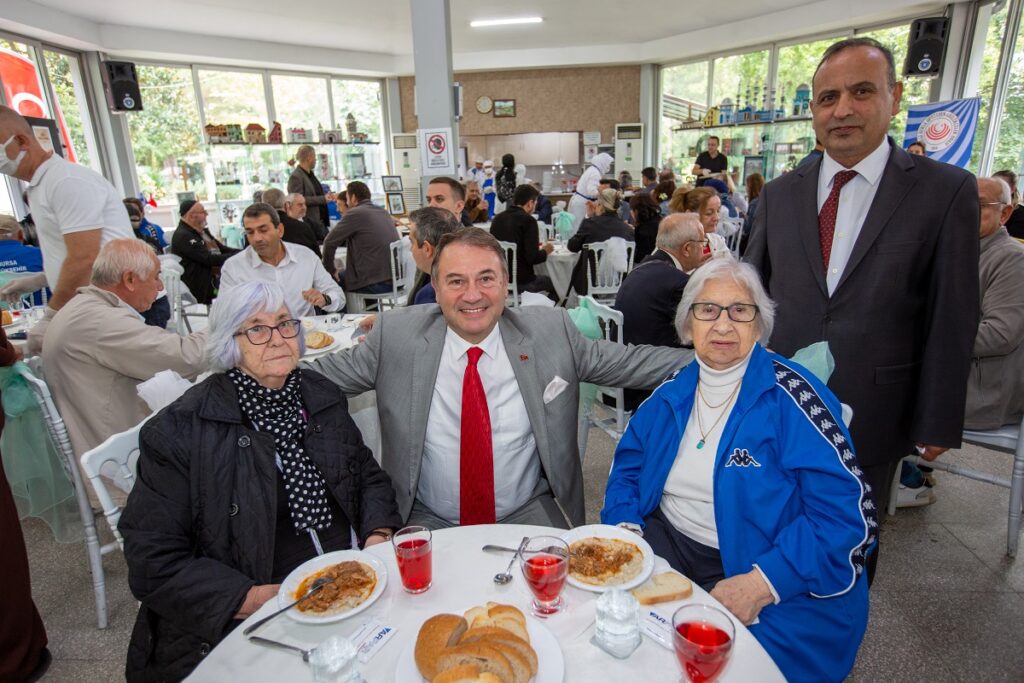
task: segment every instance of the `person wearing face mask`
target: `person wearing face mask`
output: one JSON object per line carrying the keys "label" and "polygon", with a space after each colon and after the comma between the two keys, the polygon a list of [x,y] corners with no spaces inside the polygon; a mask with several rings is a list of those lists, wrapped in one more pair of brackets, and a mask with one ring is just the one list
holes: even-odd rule
{"label": "person wearing face mask", "polygon": [[102,245],[113,239],[134,237],[123,203],[111,183],[87,167],[71,163],[40,145],[24,117],[9,107],[0,106],[0,172],[28,183],[28,196],[43,255],[44,272],[53,292],[43,318],[28,332],[29,353],[40,352],[45,331],[54,314],[74,296],[78,288],[89,284],[92,265]]}
{"label": "person wearing face mask", "polygon": [[480,181],[480,187],[488,208],[488,220],[492,220],[495,212],[496,195],[494,165],[493,160],[485,160],[483,166],[483,177]]}

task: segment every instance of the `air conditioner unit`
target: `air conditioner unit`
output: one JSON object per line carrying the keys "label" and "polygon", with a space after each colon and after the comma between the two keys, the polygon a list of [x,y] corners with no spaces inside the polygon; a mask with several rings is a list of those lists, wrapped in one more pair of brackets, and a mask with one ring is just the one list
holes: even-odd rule
{"label": "air conditioner unit", "polygon": [[415,133],[410,134],[403,133],[392,135],[393,162],[394,173],[402,178],[403,188],[403,197],[407,212],[420,208],[422,204],[422,198],[420,160],[417,137]]}
{"label": "air conditioner unit", "polygon": [[632,123],[630,124],[615,124],[615,170],[617,175],[627,170],[633,178],[639,182],[643,165],[644,129],[644,123]]}

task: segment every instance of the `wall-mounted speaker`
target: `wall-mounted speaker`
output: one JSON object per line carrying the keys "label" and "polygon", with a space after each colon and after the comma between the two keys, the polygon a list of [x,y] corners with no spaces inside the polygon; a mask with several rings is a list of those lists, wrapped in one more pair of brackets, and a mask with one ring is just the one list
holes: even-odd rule
{"label": "wall-mounted speaker", "polygon": [[105,92],[109,109],[113,112],[141,111],[143,108],[135,64],[130,62],[112,61],[104,61],[102,71]]}
{"label": "wall-mounted speaker", "polygon": [[945,17],[930,17],[916,20],[912,22],[908,39],[908,49],[903,71],[904,76],[932,77],[939,75],[941,68],[949,31],[949,19]]}

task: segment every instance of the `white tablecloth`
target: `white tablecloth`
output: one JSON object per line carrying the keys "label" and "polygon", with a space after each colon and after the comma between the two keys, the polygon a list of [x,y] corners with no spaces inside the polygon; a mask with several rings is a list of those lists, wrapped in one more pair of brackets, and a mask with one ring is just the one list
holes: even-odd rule
{"label": "white tablecloth", "polygon": [[[368,610],[348,620],[320,626],[298,624],[284,614],[260,629],[259,635],[309,649],[333,634],[350,635],[364,622],[373,619],[397,629],[392,637],[361,670],[367,683],[394,681],[397,661],[404,650],[413,646],[420,626],[428,617],[441,612],[459,612],[491,600],[516,605],[525,612],[531,597],[518,571],[510,585],[498,586],[491,579],[496,572],[503,571],[510,559],[508,554],[483,553],[480,548],[487,543],[516,546],[523,536],[562,533],[550,528],[515,525],[480,525],[433,532],[433,587],[421,595],[410,595],[402,590],[391,543],[375,545],[368,551],[382,559],[388,569],[388,584],[383,594]],[[566,611],[542,622],[558,639],[565,659],[565,681],[581,683],[663,681],[676,681],[681,674],[675,654],[645,637],[641,645],[627,660],[616,659],[591,644],[597,594],[566,586],[563,595],[569,604]],[[249,683],[311,680],[309,669],[299,656],[247,642],[242,635],[244,625],[234,630],[197,668],[188,680],[200,682],[243,681]],[[784,678],[766,652],[744,626],[736,622],[736,644],[730,663],[720,679],[723,683],[754,681],[761,683],[784,682]],[[670,615],[684,602],[719,604],[696,585],[690,600],[658,605],[659,612]],[[272,600],[248,620],[257,620],[277,608]],[[664,571],[668,564],[659,557],[654,571]],[[422,683],[402,680],[397,683]]]}
{"label": "white tablecloth", "polygon": [[564,298],[569,288],[573,269],[579,257],[578,253],[571,252],[563,246],[557,246],[553,252],[549,254],[545,262],[535,266],[535,272],[540,275],[546,275],[550,277],[554,286],[559,299]]}

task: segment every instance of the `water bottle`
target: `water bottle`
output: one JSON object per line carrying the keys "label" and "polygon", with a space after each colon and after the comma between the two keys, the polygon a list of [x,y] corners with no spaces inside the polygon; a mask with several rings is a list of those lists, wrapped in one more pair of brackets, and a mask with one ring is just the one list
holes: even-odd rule
{"label": "water bottle", "polygon": [[603,593],[597,600],[595,633],[592,642],[610,654],[621,659],[627,658],[640,645],[641,637],[639,619],[639,603],[631,593],[616,588]]}

